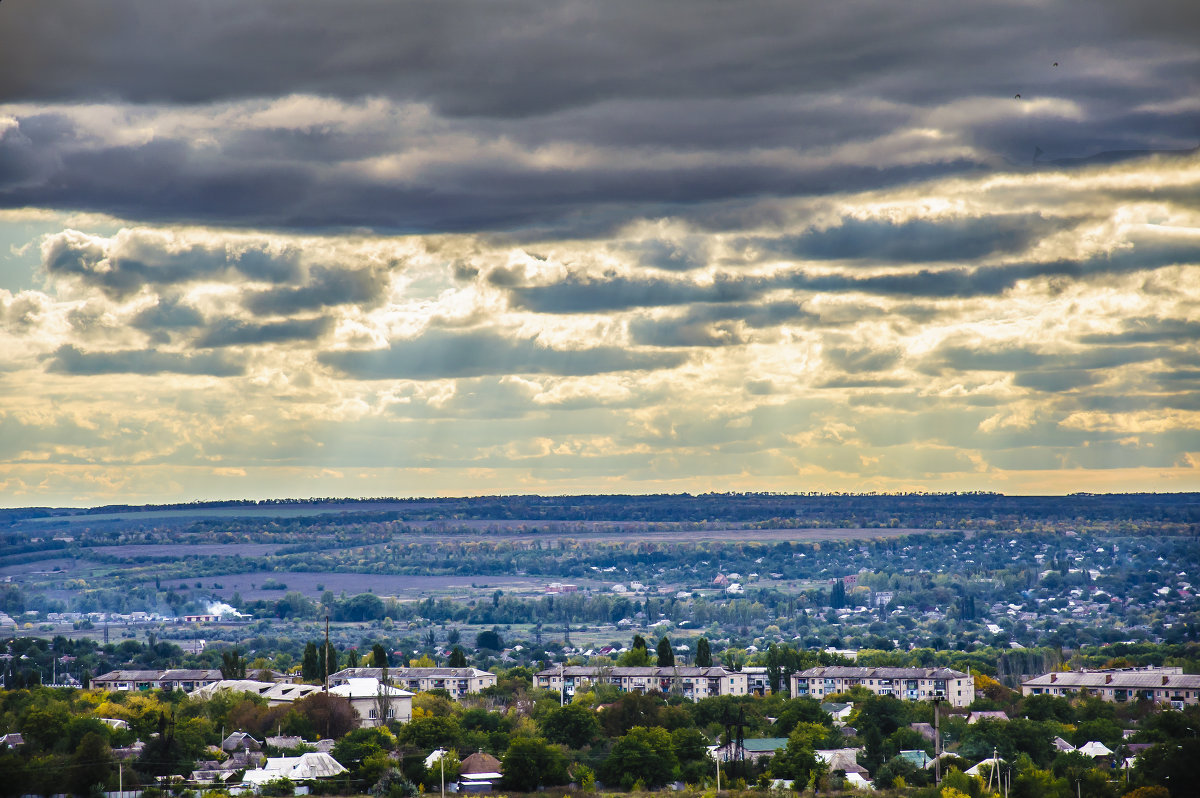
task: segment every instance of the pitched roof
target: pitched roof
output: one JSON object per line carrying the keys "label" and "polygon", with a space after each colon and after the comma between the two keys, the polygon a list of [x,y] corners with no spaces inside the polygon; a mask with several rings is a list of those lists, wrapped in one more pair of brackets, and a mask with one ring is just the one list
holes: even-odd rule
{"label": "pitched roof", "polygon": [[374,698],[385,692],[390,698],[411,698],[414,694],[408,691],[389,685],[382,685],[378,679],[370,678],[356,678],[350,678],[343,684],[330,688],[329,693],[351,699]]}
{"label": "pitched roof", "polygon": [[828,749],[814,751],[815,756],[827,764],[830,772],[840,770],[848,774],[854,773],[867,774],[868,772],[865,768],[857,763],[857,755],[858,749],[850,748],[843,749]]}
{"label": "pitched roof", "polygon": [[677,676],[688,678],[721,678],[735,674],[720,666],[708,667],[682,666],[614,666],[610,667],[588,666],[567,666],[562,668],[552,667],[538,672],[538,677],[552,677],[560,675],[572,678],[593,678],[602,673],[610,677],[629,677],[668,678]]}
{"label": "pitched roof", "polygon": [[[747,754],[759,755],[766,754],[772,754],[777,750],[782,749],[786,749],[788,742],[788,738],[772,737],[774,738],[755,738],[745,739],[742,743]],[[732,752],[733,744],[728,744],[722,748]]]}
{"label": "pitched roof", "polygon": [[1164,669],[1156,671],[1102,671],[1058,672],[1048,673],[1023,681],[1022,687],[1051,687],[1075,690],[1086,688],[1193,690],[1200,689],[1200,675],[1169,672]]}
{"label": "pitched roof", "polygon": [[337,775],[347,771],[338,761],[328,754],[316,752],[309,752],[296,757],[285,757],[269,758],[262,769],[247,771],[242,779],[247,783],[262,784],[280,778],[296,780],[323,778]]}
{"label": "pitched roof", "polygon": [[834,678],[893,679],[958,679],[967,677],[966,673],[947,668],[920,668],[837,666],[818,666],[801,671],[797,676],[807,678]]}
{"label": "pitched roof", "polygon": [[466,776],[481,774],[501,773],[502,761],[489,754],[481,751],[472,754],[462,761],[459,775]]}
{"label": "pitched roof", "polygon": [[[388,675],[390,679],[435,678],[472,678],[495,675],[490,672],[471,667],[454,668],[446,667],[388,667]],[[376,667],[360,667],[343,669],[330,675],[330,680],[346,680],[352,678],[382,678],[383,669]]]}
{"label": "pitched roof", "polygon": [[1080,753],[1093,758],[1098,757],[1111,755],[1113,751],[1099,741],[1089,741],[1077,749]]}

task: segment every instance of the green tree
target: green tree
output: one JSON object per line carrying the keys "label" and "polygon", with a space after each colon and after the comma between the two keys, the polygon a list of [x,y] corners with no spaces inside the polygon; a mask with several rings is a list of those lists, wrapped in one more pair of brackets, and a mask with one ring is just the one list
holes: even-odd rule
{"label": "green tree", "polygon": [[328,642],[323,644],[318,651],[318,668],[319,680],[323,682],[327,676],[339,670],[339,654],[333,646],[332,642]]}
{"label": "green tree", "polygon": [[455,645],[449,657],[448,662],[448,667],[459,668],[467,667],[468,663],[464,652],[460,646]]}
{"label": "green tree", "polygon": [[632,692],[621,695],[619,699],[607,706],[601,713],[600,721],[607,735],[611,738],[626,734],[635,727],[640,726],[646,727],[659,725],[664,702],[660,696]]}
{"label": "green tree", "polygon": [[220,671],[223,679],[246,679],[247,666],[246,662],[241,656],[241,652],[236,648],[221,653],[222,661],[220,667]]}
{"label": "green tree", "polygon": [[456,718],[445,716],[418,717],[403,726],[400,732],[401,740],[419,749],[427,751],[437,748],[458,748],[462,733],[461,726]]}
{"label": "green tree", "polygon": [[543,715],[539,721],[540,728],[548,741],[565,745],[572,749],[578,749],[590,744],[600,735],[600,725],[595,712],[579,704],[573,703],[551,709]]}
{"label": "green tree", "polygon": [[712,667],[713,663],[709,641],[704,637],[700,637],[697,641],[696,647],[695,662],[696,666],[704,668]]}
{"label": "green tree", "polygon": [[659,641],[656,648],[657,658],[657,667],[673,667],[675,664],[675,656],[668,638],[664,636]]}
{"label": "green tree", "polygon": [[512,739],[508,748],[502,759],[502,771],[506,788],[522,792],[532,792],[543,786],[553,786],[567,783],[568,778],[566,764],[566,758],[560,750],[539,738],[517,736]]}
{"label": "green tree", "polygon": [[116,763],[106,738],[96,733],[88,733],[83,738],[72,756],[68,780],[69,788],[77,795],[90,795],[97,786],[102,790],[116,771]]}
{"label": "green tree", "polygon": [[641,635],[635,635],[630,649],[622,654],[618,659],[618,665],[625,667],[646,667],[652,664],[646,641]]}
{"label": "green tree", "polygon": [[476,636],[476,649],[496,652],[501,652],[504,648],[504,643],[502,638],[496,629],[480,631]]}
{"label": "green tree", "polygon": [[629,733],[619,738],[614,745],[601,770],[603,781],[609,784],[621,784],[624,789],[629,789],[637,782],[641,782],[647,788],[654,789],[666,784],[673,777],[677,762],[671,736],[666,730],[658,727],[648,728],[639,726],[630,729]]}
{"label": "green tree", "polygon": [[310,641],[306,645],[304,651],[302,660],[301,673],[303,681],[311,683],[321,681],[321,673],[316,643]]}

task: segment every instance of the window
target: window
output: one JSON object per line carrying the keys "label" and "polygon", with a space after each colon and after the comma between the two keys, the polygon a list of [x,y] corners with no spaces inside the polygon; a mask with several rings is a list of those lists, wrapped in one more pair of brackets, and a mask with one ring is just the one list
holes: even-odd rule
{"label": "window", "polygon": [[368,718],[373,720],[377,718],[377,711],[374,707],[368,710]]}

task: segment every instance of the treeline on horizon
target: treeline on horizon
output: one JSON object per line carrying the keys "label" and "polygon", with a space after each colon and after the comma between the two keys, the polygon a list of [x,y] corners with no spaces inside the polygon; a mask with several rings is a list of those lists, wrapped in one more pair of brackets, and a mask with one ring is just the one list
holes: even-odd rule
{"label": "treeline on horizon", "polygon": [[80,509],[33,507],[0,511],[0,522],[126,513],[219,510],[305,507],[324,515],[334,514],[346,520],[475,521],[484,520],[682,522],[715,522],[740,523],[800,521],[807,525],[845,526],[847,522],[875,525],[892,523],[917,528],[953,524],[962,520],[995,519],[1091,520],[1095,521],[1148,520],[1191,524],[1200,523],[1200,493],[1151,493],[1073,494],[1062,496],[1012,496],[990,492],[920,493],[737,493],[550,496],[527,495],[444,498],[329,498],[203,501],[156,505],[109,505]]}

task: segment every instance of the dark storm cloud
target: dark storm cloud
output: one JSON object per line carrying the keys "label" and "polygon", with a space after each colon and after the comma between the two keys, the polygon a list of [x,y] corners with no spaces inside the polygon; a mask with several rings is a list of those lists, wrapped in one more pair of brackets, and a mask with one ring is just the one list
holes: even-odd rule
{"label": "dark storm cloud", "polygon": [[74,376],[117,374],[155,375],[160,374],[202,375],[217,377],[239,376],[245,373],[245,364],[234,358],[218,354],[184,354],[158,351],[153,349],[100,352],[85,352],[72,345],[63,345],[56,350],[48,361],[47,371]]}
{"label": "dark storm cloud", "polygon": [[546,374],[570,376],[583,376],[610,372],[672,368],[685,362],[685,356],[672,353],[643,354],[616,347],[598,347],[582,350],[553,349],[542,345],[532,338],[511,339],[489,331],[451,331],[434,329],[415,339],[393,342],[388,349],[367,351],[339,351],[321,353],[319,360],[352,378],[368,380],[381,379],[425,380],[511,374]]}
{"label": "dark storm cloud", "polygon": [[1073,50],[1100,43],[1133,45],[1184,38],[1180,30],[1196,32],[1195,14],[1173,4],[1161,3],[1162,14],[1180,25],[1142,25],[1143,37],[1127,43],[1128,13],[1110,2],[1108,13],[1097,13],[1095,3],[1070,0],[1031,5],[1004,1],[893,6],[854,1],[828,7],[769,0],[731,5],[711,0],[646,4],[637,0],[573,1],[550,7],[528,0],[471,4],[430,0],[397,3],[355,0],[337,4],[268,0],[250,4],[224,0],[180,7],[147,0],[113,0],[100,7],[82,0],[45,6],[34,2],[6,11],[0,30],[0,97],[36,101],[114,96],[137,102],[203,102],[304,92],[353,97],[377,95],[426,99],[448,114],[513,116],[590,104],[609,97],[662,98],[765,96],[851,87],[891,87],[902,81],[908,96],[972,84],[1012,92],[1068,78],[1068,70],[1051,71],[1047,58],[1066,58],[1061,27],[1070,18]]}
{"label": "dark storm cloud", "polygon": [[320,338],[332,325],[332,320],[325,318],[291,319],[279,322],[255,323],[232,319],[223,320],[196,339],[195,345],[202,348],[285,343],[296,341],[313,342]]}
{"label": "dark storm cloud", "polygon": [[766,278],[742,278],[719,275],[712,285],[704,285],[678,279],[652,277],[648,278],[618,276],[602,278],[591,278],[579,275],[570,275],[559,282],[546,285],[516,286],[509,289],[510,300],[519,307],[545,313],[601,313],[643,307],[667,306],[706,302],[742,302],[756,298],[771,285]]}
{"label": "dark storm cloud", "polygon": [[1009,254],[1025,250],[1040,237],[1060,229],[1065,223],[1061,220],[1048,220],[1039,215],[1002,215],[968,219],[918,220],[896,223],[886,219],[844,219],[840,225],[819,231],[809,231],[800,236],[764,242],[765,246],[800,257],[823,260],[836,259],[870,259],[876,261],[915,262],[970,260],[996,254]]}
{"label": "dark storm cloud", "polygon": [[1121,330],[1110,333],[1098,333],[1079,336],[1078,341],[1085,344],[1137,344],[1175,341],[1189,343],[1200,341],[1200,322],[1181,319],[1150,317],[1148,318],[1131,318],[1123,321]]}
{"label": "dark storm cloud", "polygon": [[375,269],[337,269],[321,267],[313,267],[308,284],[297,287],[280,287],[249,294],[244,301],[245,307],[253,313],[271,315],[288,315],[296,312],[313,310],[345,304],[354,304],[366,307],[377,305],[383,298],[387,284],[386,273]]}
{"label": "dark storm cloud", "polygon": [[741,304],[709,304],[692,306],[682,315],[659,319],[637,318],[630,323],[630,334],[635,343],[648,346],[665,347],[697,346],[706,347],[739,345],[747,342],[740,327],[755,329],[770,328],[785,324],[815,324],[820,322],[820,317],[806,310],[802,304],[794,301],[776,301],[772,302]]}
{"label": "dark storm cloud", "polygon": [[[810,162],[780,165],[744,157],[733,161],[707,154],[651,167],[615,155],[542,164],[533,150],[524,158],[488,152],[492,139],[476,140],[468,121],[459,129],[427,131],[424,136],[456,132],[474,141],[452,159],[426,141],[431,160],[413,173],[395,177],[357,168],[334,169],[303,151],[272,150],[272,157],[249,156],[192,139],[212,137],[220,141],[229,135],[218,128],[172,140],[168,131],[145,143],[113,145],[92,140],[85,122],[75,123],[74,136],[42,139],[27,131],[18,117],[18,133],[0,137],[0,161],[21,160],[37,165],[31,174],[0,174],[0,207],[49,207],[94,211],[154,222],[198,222],[244,227],[341,230],[363,228],[399,232],[454,232],[545,227],[576,230],[579,235],[603,235],[633,218],[671,213],[681,215],[705,203],[770,196],[812,195],[879,187],[981,167],[981,160],[962,156],[911,163],[891,163],[899,156],[885,154],[880,164]],[[406,152],[413,144],[401,135],[363,158]]]}
{"label": "dark storm cloud", "polygon": [[98,288],[111,296],[122,297],[135,293],[144,286],[169,286],[207,278],[223,277],[235,272],[251,279],[278,282],[294,278],[298,272],[298,252],[273,252],[265,244],[236,249],[215,245],[192,244],[177,248],[170,247],[161,237],[134,234],[109,242],[68,231],[49,238],[42,250],[42,268],[51,276],[74,277]]}
{"label": "dark storm cloud", "polygon": [[883,371],[890,370],[898,363],[902,355],[901,350],[892,348],[880,349],[867,346],[828,346],[823,349],[823,356],[827,363],[843,371],[854,373]]}
{"label": "dark storm cloud", "polygon": [[160,298],[155,304],[138,313],[130,322],[133,327],[146,331],[165,329],[174,330],[198,327],[203,324],[203,317],[197,309],[178,298]]}
{"label": "dark storm cloud", "polygon": [[1175,240],[1168,236],[1148,235],[1132,238],[1133,246],[1111,254],[1103,253],[1091,258],[968,268],[922,269],[862,277],[847,273],[814,273],[800,269],[767,276],[741,276],[719,273],[711,283],[699,283],[676,277],[586,276],[573,274],[554,284],[521,286],[515,273],[507,271],[490,282],[507,290],[512,303],[518,307],[545,313],[600,313],[648,307],[661,307],[700,303],[747,303],[775,290],[838,293],[857,292],[887,296],[937,299],[966,298],[999,295],[1025,280],[1066,277],[1077,279],[1093,278],[1200,262],[1200,241]]}

